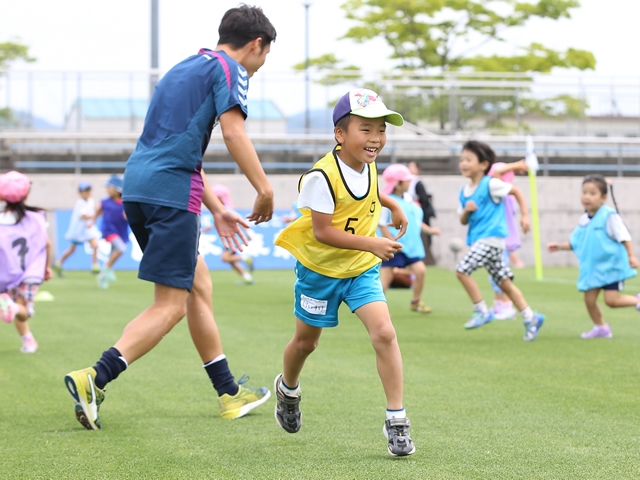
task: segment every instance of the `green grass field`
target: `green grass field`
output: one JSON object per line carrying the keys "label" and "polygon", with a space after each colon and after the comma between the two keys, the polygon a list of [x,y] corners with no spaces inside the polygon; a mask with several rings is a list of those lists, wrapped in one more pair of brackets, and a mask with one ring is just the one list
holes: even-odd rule
{"label": "green grass field", "polygon": [[[613,339],[583,341],[578,335],[591,327],[580,293],[575,288],[576,269],[545,269],[546,282],[536,282],[531,269],[516,270],[516,281],[533,307],[546,313],[548,320],[535,343],[523,343],[521,321],[496,322],[471,332],[462,328],[470,313],[470,303],[452,272],[430,267],[425,299],[435,313],[420,316],[408,310],[409,291],[390,290],[389,304],[403,354],[405,374],[405,402],[418,452],[407,459],[389,457],[381,431],[386,406],[368,336],[356,317],[343,309],[340,327],[325,331],[317,351],[310,357],[302,375],[304,428],[295,436],[277,428],[273,416],[274,400],[236,421],[220,420],[214,392],[190,341],[186,323],[179,324],[159,345],[108,386],[106,399],[101,409],[103,431],[86,431],[76,420],[63,380],[65,372],[93,365],[100,355],[117,340],[125,324],[151,302],[152,286],[135,278],[134,272],[122,272],[109,290],[99,291],[89,273],[75,272],[42,286],[56,297],[54,302],[41,302],[30,325],[41,346],[35,355],[20,354],[20,340],[13,326],[2,324],[0,338],[0,478],[219,479],[619,479],[640,477],[640,416],[639,412],[640,314],[632,309],[603,309],[615,335]],[[232,271],[213,272],[215,312],[229,361],[236,378],[246,372],[254,386],[265,385],[272,389],[273,377],[281,371],[282,350],[293,333],[292,297],[293,273],[288,271],[257,271],[255,286],[238,287]],[[487,297],[491,296],[485,272],[475,274]],[[628,291],[640,291],[640,280],[628,282]]]}

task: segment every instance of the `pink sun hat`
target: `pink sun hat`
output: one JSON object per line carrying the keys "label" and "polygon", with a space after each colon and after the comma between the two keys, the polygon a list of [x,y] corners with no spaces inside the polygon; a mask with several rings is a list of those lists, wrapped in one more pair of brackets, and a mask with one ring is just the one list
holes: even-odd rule
{"label": "pink sun hat", "polygon": [[[501,175],[500,179],[508,183],[513,183],[513,182],[515,178],[515,172],[512,170],[510,170]],[[496,162],[498,163],[494,163],[488,173],[490,177],[496,169],[502,167],[506,165],[506,163],[502,162]]]}
{"label": "pink sun hat", "polygon": [[408,167],[403,164],[392,164],[385,169],[382,176],[386,183],[383,189],[383,193],[388,195],[392,193],[396,185],[400,182],[410,180],[412,180],[416,177],[410,171]]}
{"label": "pink sun hat", "polygon": [[214,194],[219,198],[220,198],[224,206],[230,209],[234,208],[231,200],[229,188],[222,184],[216,184],[211,187]]}
{"label": "pink sun hat", "polygon": [[29,192],[31,184],[27,176],[17,171],[10,171],[0,176],[0,198],[9,203],[17,203],[23,201],[27,196]]}

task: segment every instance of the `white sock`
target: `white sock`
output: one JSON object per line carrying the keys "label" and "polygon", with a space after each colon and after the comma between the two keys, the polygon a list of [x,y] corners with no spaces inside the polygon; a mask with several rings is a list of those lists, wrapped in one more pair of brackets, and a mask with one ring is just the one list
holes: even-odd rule
{"label": "white sock", "polygon": [[528,306],[525,308],[520,312],[524,320],[529,322],[534,320],[535,318],[534,313],[530,306]]}
{"label": "white sock", "polygon": [[401,418],[406,418],[406,412],[404,408],[400,409],[402,410],[391,410],[387,409],[386,412],[386,419]]}
{"label": "white sock", "polygon": [[245,272],[242,276],[246,281],[252,281],[252,277],[250,273],[249,272]]}
{"label": "white sock", "polygon": [[299,395],[300,391],[300,386],[299,381],[295,388],[292,389],[286,386],[282,380],[280,383],[280,390],[286,395],[290,397],[296,397]]}
{"label": "white sock", "polygon": [[474,303],[473,307],[474,311],[482,313],[485,316],[488,312],[488,308],[484,300]]}
{"label": "white sock", "polygon": [[31,332],[30,332],[22,336],[21,337],[21,338],[23,342],[31,340],[35,339],[34,338]]}

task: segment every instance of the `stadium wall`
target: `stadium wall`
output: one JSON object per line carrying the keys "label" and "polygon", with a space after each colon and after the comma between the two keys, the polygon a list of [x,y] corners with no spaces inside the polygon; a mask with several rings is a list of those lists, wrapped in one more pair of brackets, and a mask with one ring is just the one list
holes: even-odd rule
{"label": "stadium wall", "polygon": [[[581,178],[575,177],[537,177],[541,237],[543,248],[543,262],[545,266],[577,266],[575,256],[570,252],[547,253],[544,247],[549,241],[567,241],[581,214],[580,193]],[[443,235],[434,238],[432,250],[439,265],[452,268],[456,259],[448,246],[453,238],[465,239],[466,229],[459,224],[457,211],[458,193],[466,180],[460,176],[421,176],[427,188],[432,195],[437,214],[433,224],[441,228]],[[97,200],[106,196],[102,186],[108,177],[107,174],[84,175],[80,177],[70,174],[30,174],[32,189],[28,203],[45,208],[50,211],[72,208],[77,198],[76,186],[80,179],[91,182],[93,186],[93,198]],[[614,191],[621,214],[634,240],[634,250],[640,253],[640,211],[637,206],[640,188],[640,178],[614,178]],[[230,188],[235,207],[241,209],[251,209],[255,196],[249,183],[242,175],[209,175],[210,184],[223,183]],[[275,192],[275,205],[277,209],[290,209],[297,196],[298,175],[268,175]],[[517,255],[528,265],[533,265],[534,253],[531,233],[522,236],[523,244]],[[529,199],[529,183],[527,177],[517,177],[515,183]],[[49,215],[50,223],[54,222],[53,215]],[[608,204],[614,206],[609,195]],[[456,256],[461,259],[464,250]]]}

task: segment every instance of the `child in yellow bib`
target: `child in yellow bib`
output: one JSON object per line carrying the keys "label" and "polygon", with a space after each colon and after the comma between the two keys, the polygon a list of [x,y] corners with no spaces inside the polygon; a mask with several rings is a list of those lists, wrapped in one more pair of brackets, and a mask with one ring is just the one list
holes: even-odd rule
{"label": "child in yellow bib", "polygon": [[[300,178],[298,206],[303,215],[286,227],[274,243],[286,249],[296,258],[295,307],[296,331],[284,351],[283,372],[276,377],[274,386],[277,398],[275,414],[278,425],[289,433],[296,433],[301,426],[299,377],[307,357],[316,349],[323,328],[338,326],[338,307],[344,302],[360,319],[369,333],[376,355],[378,370],[387,399],[387,414],[383,432],[387,439],[388,452],[396,457],[410,455],[416,451],[409,431],[410,423],[403,406],[403,387],[402,358],[380,281],[379,267],[381,260],[388,260],[403,247],[397,240],[406,231],[407,219],[402,210],[394,200],[378,191],[376,159],[386,142],[386,122],[400,127],[403,123],[402,115],[388,109],[376,93],[366,89],[356,89],[345,94],[337,103],[333,111],[334,133],[338,146],[319,161]],[[376,236],[382,206],[391,210],[391,222],[399,231],[396,240]]]}

